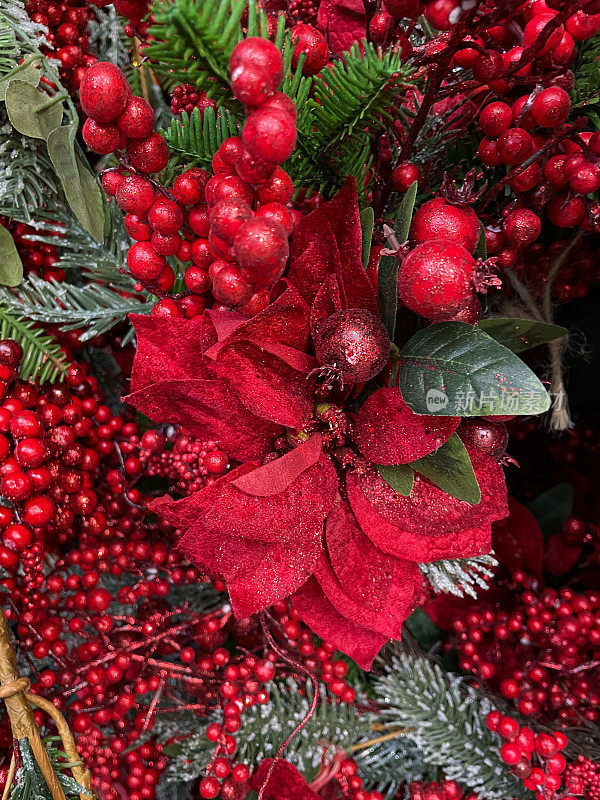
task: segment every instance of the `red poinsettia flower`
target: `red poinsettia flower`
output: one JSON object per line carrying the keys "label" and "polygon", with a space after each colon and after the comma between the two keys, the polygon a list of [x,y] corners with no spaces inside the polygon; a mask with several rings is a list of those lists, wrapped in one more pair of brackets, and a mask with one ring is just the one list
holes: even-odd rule
{"label": "red poinsettia flower", "polygon": [[[310,788],[301,774],[293,764],[283,759],[278,759],[271,769],[272,759],[264,759],[250,779],[250,787],[259,792],[268,777],[268,783],[264,786],[263,793],[264,800],[321,800],[320,795]],[[269,769],[273,770],[269,776]]]}
{"label": "red poinsettia flower", "polygon": [[323,320],[343,309],[364,309],[376,314],[378,302],[361,263],[361,232],[355,188],[349,182],[334,199],[304,218],[295,231],[288,279],[279,283],[267,308],[249,320],[232,311],[210,311],[192,321],[139,316],[133,318],[138,340],[129,402],[156,422],[177,422],[203,439],[212,439],[239,464],[231,472],[200,491],[176,501],[167,496],[154,501],[152,508],[184,533],[179,546],[190,559],[225,579],[235,615],[244,618],[289,595],[298,613],[315,632],[368,668],[386,639],[400,637],[402,623],[422,598],[422,580],[417,563],[487,553],[491,548],[491,522],[506,515],[506,494],[502,470],[494,460],[479,451],[469,451],[483,498],[477,506],[457,500],[416,474],[411,496],[403,497],[388,485],[374,465],[403,465],[437,450],[458,429],[459,418],[415,415],[403,401],[399,388],[377,388],[356,412],[356,387],[348,386],[322,397],[323,386],[317,383],[311,336]]}

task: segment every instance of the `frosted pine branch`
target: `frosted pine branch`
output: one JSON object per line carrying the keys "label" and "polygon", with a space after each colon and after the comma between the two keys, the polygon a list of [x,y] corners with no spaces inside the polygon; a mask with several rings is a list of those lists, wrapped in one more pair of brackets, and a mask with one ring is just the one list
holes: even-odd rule
{"label": "frosted pine branch", "polygon": [[419,564],[419,569],[428,582],[435,593],[448,593],[461,597],[468,595],[472,597],[477,597],[477,587],[484,589],[488,588],[487,580],[493,576],[495,567],[499,564],[492,554],[464,559],[453,559]]}

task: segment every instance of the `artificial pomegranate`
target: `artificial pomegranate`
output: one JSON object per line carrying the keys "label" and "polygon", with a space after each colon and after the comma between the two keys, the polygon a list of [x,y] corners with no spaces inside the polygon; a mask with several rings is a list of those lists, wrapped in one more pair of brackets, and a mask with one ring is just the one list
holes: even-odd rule
{"label": "artificial pomegranate", "polygon": [[465,248],[448,240],[438,239],[418,245],[406,256],[400,267],[398,282],[399,297],[408,308],[432,321],[448,320],[458,314],[472,298],[475,261]]}
{"label": "artificial pomegranate", "polygon": [[337,312],[319,323],[313,335],[317,359],[320,364],[333,370],[340,375],[342,383],[358,383],[366,381],[378,374],[388,360],[390,344],[388,333],[380,319],[364,309],[350,309]]}
{"label": "artificial pomegranate", "polygon": [[480,226],[476,215],[471,207],[464,205],[455,205],[448,202],[443,198],[438,197],[424,204],[415,214],[412,222],[410,235],[411,241],[418,245],[433,239],[444,239],[473,252],[477,244],[480,233]]}

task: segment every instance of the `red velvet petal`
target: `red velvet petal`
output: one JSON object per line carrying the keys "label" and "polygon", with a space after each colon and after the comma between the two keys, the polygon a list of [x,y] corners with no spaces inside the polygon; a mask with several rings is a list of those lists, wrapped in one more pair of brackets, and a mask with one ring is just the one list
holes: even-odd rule
{"label": "red velvet petal", "polygon": [[314,333],[316,327],[320,321],[343,309],[342,295],[338,278],[333,274],[329,274],[323,282],[311,307],[311,331]]}
{"label": "red velvet petal", "polygon": [[270,496],[282,492],[307,469],[313,466],[319,459],[322,449],[322,440],[320,434],[315,434],[310,439],[283,456],[262,466],[257,469],[238,478],[234,482],[235,487],[248,494],[255,496]]}
{"label": "red velvet petal", "polygon": [[[307,374],[294,368],[255,343],[242,340],[234,341],[222,348],[212,369],[217,377],[227,380],[246,408],[258,417],[295,429],[299,429],[312,412],[313,402],[312,395],[313,385],[307,378]],[[306,358],[300,351],[292,351],[299,357]]]}
{"label": "red velvet petal", "polygon": [[396,493],[374,469],[364,474],[353,472],[347,476],[348,497],[353,511],[362,529],[375,545],[385,552],[407,559],[422,562],[477,555],[491,550],[491,522],[507,515],[506,489],[501,468],[490,457],[470,451],[473,465],[482,493],[482,501],[477,505],[472,505],[449,496],[417,474],[412,494],[407,498]]}
{"label": "red velvet petal", "polygon": [[308,343],[310,309],[300,293],[290,282],[286,281],[286,289],[260,313],[245,322],[236,332],[236,337],[250,339],[256,341],[278,343],[304,352]]}
{"label": "red velvet petal", "polygon": [[292,597],[292,605],[307,625],[319,636],[352,658],[365,670],[369,670],[375,657],[388,638],[356,624],[338,612],[327,598],[315,578],[311,577]]}
{"label": "red velvet petal", "polygon": [[174,318],[165,318],[131,314],[130,319],[136,331],[137,339],[137,348],[132,371],[131,384],[132,392],[161,380],[209,377],[200,358],[200,343],[204,323],[201,317],[190,320]]}
{"label": "red velvet petal", "polygon": [[270,451],[273,440],[282,431],[279,426],[255,416],[242,405],[224,382],[212,380],[189,380],[163,380],[133,393],[124,399],[155,422],[179,423],[193,435],[206,440],[213,440],[230,456],[238,460],[261,458]]}
{"label": "red velvet petal", "polygon": [[492,529],[493,533],[492,537],[494,550],[500,562],[512,573],[519,570],[524,570],[541,578],[544,552],[542,531],[535,517],[527,508],[517,501],[509,497],[508,504],[510,515],[504,519],[495,522]]}
{"label": "red velvet petal", "polygon": [[[305,780],[296,767],[283,759],[279,759],[276,763],[263,793],[264,800],[321,800],[321,796],[312,790],[307,784]],[[249,782],[251,787],[258,793],[267,778],[273,758],[263,759]]]}
{"label": "red velvet petal", "polygon": [[335,53],[339,54],[350,49],[355,42],[360,42],[366,35],[366,22],[365,7],[361,0],[321,0],[317,19],[319,28],[326,33],[331,47]]}
{"label": "red velvet petal", "polygon": [[[308,230],[300,230],[295,232],[293,242],[297,242],[296,253],[291,262],[289,272],[289,278],[307,302],[312,304],[324,280],[329,273],[338,273],[341,269],[340,255],[335,237],[325,218],[320,231],[310,232],[310,225]],[[305,220],[318,212],[312,212]],[[298,227],[302,227],[302,220]]]}
{"label": "red velvet petal", "polygon": [[375,463],[384,465],[405,464],[429,454],[436,450],[449,439],[460,423],[460,417],[433,417],[429,415],[419,415],[412,412],[403,400],[399,389],[390,387],[376,390],[366,401],[360,409],[355,420],[354,437],[362,454]]}
{"label": "red velvet petal", "polygon": [[402,622],[410,614],[421,598],[423,579],[417,565],[384,553],[375,547],[360,529],[348,504],[340,502],[330,511],[326,525],[326,548],[329,556],[328,569],[345,596],[358,609],[350,614],[345,612],[324,585],[318,571],[317,576],[329,598],[340,611],[353,618],[362,625],[394,638],[399,636]]}
{"label": "red velvet petal", "polygon": [[[247,494],[236,487],[235,482],[238,477],[257,467],[257,463],[247,464],[242,472],[237,471],[185,499],[189,507],[193,507],[193,521],[196,527],[204,532],[226,537],[235,537],[263,543],[293,543],[300,552],[306,544],[317,542],[320,548],[324,527],[324,521],[336,497],[338,483],[336,471],[325,456],[321,456],[318,462],[300,475],[283,491],[275,495],[264,497]],[[151,506],[170,514],[169,520],[174,524],[173,517],[182,506],[174,506],[163,500],[159,506]],[[191,513],[186,505],[185,514]]]}

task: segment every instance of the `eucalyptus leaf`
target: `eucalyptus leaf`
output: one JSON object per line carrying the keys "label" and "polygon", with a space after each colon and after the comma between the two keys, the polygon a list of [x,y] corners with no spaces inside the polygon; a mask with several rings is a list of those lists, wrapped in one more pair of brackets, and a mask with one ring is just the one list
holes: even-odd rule
{"label": "eucalyptus leaf", "polygon": [[477,327],[461,322],[442,322],[427,327],[415,334],[405,345],[401,354],[400,387],[404,400],[415,413],[448,416],[526,415],[543,413],[550,407],[550,397],[537,377],[515,354]]}
{"label": "eucalyptus leaf", "polygon": [[371,247],[372,236],[374,224],[374,211],[372,207],[368,206],[363,209],[360,213],[360,220],[362,232],[362,262],[365,269],[367,268],[369,260]]}
{"label": "eucalyptus leaf", "polygon": [[382,320],[390,336],[390,339],[393,341],[395,331],[398,302],[398,289],[397,289],[399,266],[399,262],[396,256],[384,255],[380,258],[377,281],[378,287],[378,299],[380,312]]}
{"label": "eucalyptus leaf", "polygon": [[382,477],[397,493],[407,497],[411,494],[414,482],[414,474],[412,468],[408,465],[405,464],[392,466],[374,465]]}
{"label": "eucalyptus leaf", "polygon": [[395,222],[395,233],[399,243],[402,244],[407,241],[409,234],[418,188],[418,183],[416,180],[407,190],[400,205]]}
{"label": "eucalyptus leaf", "polygon": [[12,236],[8,229],[0,224],[0,285],[13,287],[18,285],[21,281],[23,276],[23,265]]}
{"label": "eucalyptus leaf", "polygon": [[61,102],[57,102],[41,110],[51,99],[34,86],[24,80],[14,79],[7,84],[5,99],[6,107],[10,122],[17,131],[25,136],[47,140],[50,133],[61,125],[63,114],[63,107]]}
{"label": "eucalyptus leaf", "polygon": [[47,143],[49,155],[59,177],[69,205],[82,226],[89,232],[94,239],[100,243],[104,241],[104,207],[102,193],[95,177],[74,150],[74,131],[72,126],[64,126],[56,129],[49,135]]}
{"label": "eucalyptus leaf", "polygon": [[456,432],[436,451],[409,464],[413,469],[431,481],[448,495],[472,504],[478,504],[481,500],[481,493],[467,449]]}
{"label": "eucalyptus leaf", "polygon": [[501,344],[516,353],[541,345],[560,338],[567,334],[567,329],[561,326],[546,323],[530,319],[497,317],[480,320],[478,327]]}
{"label": "eucalyptus leaf", "polygon": [[31,64],[24,68],[18,68],[6,74],[0,81],[0,101],[5,101],[7,89],[9,84],[12,80],[17,80],[22,81],[32,86],[37,87],[40,81],[42,73],[35,65]]}

